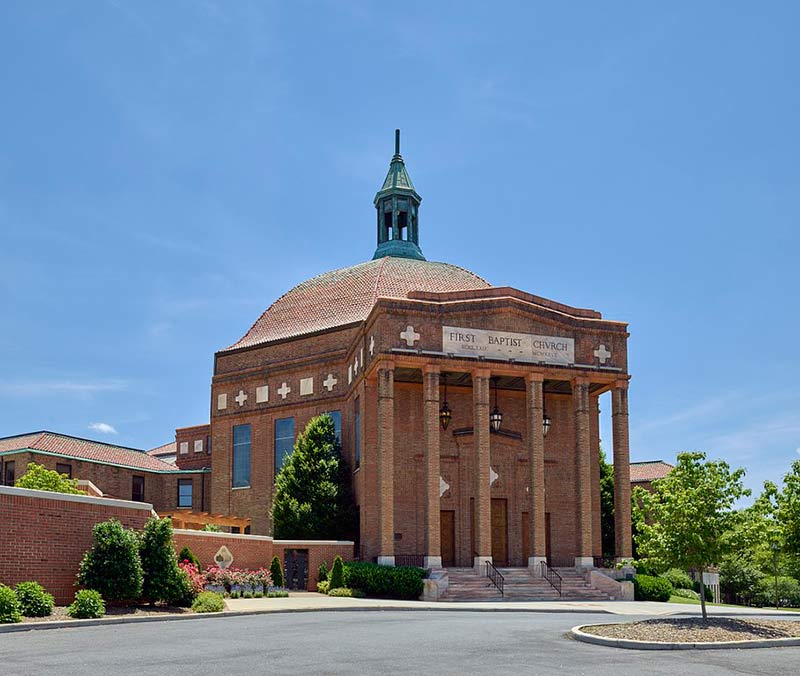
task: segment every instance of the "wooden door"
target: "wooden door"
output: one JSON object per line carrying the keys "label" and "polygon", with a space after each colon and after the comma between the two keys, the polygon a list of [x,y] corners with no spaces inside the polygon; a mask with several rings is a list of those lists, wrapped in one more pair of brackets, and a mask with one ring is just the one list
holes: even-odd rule
{"label": "wooden door", "polygon": [[491,521],[492,543],[492,553],[493,563],[497,566],[508,566],[508,560],[507,499],[491,499]]}
{"label": "wooden door", "polygon": [[455,565],[455,512],[452,510],[441,510],[440,515],[440,537],[442,564],[443,567],[451,567]]}
{"label": "wooden door", "polygon": [[524,511],[521,515],[521,535],[523,566],[527,566],[530,555],[529,524],[529,513]]}
{"label": "wooden door", "polygon": [[284,567],[285,587],[289,589],[306,590],[308,577],[308,549],[287,549],[284,553]]}
{"label": "wooden door", "polygon": [[551,557],[551,517],[550,513],[545,513],[545,549],[546,549],[545,553],[548,564],[552,566],[553,564]]}

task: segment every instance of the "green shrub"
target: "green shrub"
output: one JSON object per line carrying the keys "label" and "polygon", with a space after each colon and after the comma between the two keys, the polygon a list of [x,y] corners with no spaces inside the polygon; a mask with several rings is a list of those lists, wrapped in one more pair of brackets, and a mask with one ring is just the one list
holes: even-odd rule
{"label": "green shrub", "polygon": [[249,591],[244,591],[242,594],[242,598],[247,599],[252,599],[253,597],[253,592]]}
{"label": "green shrub", "polygon": [[[792,577],[784,576],[777,577],[778,593],[777,598],[779,607],[800,607],[800,582]],[[758,582],[754,596],[753,601],[756,605],[763,606],[776,606],[775,585],[776,582],[775,577],[766,576]]]}
{"label": "green shrub", "polygon": [[334,597],[342,597],[361,598],[365,598],[366,594],[360,590],[341,587],[329,591],[328,595]]}
{"label": "green shrub", "polygon": [[266,598],[285,598],[289,596],[288,591],[282,590],[275,591],[271,591],[266,594]]}
{"label": "green shrub", "polygon": [[329,582],[328,580],[324,580],[317,583],[317,591],[320,593],[324,594],[328,594],[329,588]]}
{"label": "green shrub", "polygon": [[270,576],[272,580],[272,585],[276,587],[284,587],[285,581],[283,571],[280,560],[277,556],[273,556],[270,565]]}
{"label": "green shrub", "polygon": [[89,589],[84,589],[78,591],[72,604],[67,608],[67,612],[70,617],[77,619],[93,619],[102,617],[105,613],[105,603],[100,593],[95,590]]}
{"label": "green shrub", "polygon": [[95,525],[93,529],[93,546],[84,556],[79,568],[78,583],[83,586],[97,591],[105,600],[138,600],[142,592],[143,573],[139,549],[139,538],[135,532],[124,528],[119,521],[113,519]]}
{"label": "green shrub", "polygon": [[634,579],[634,584],[635,600],[640,601],[653,601],[664,602],[668,601],[672,593],[672,586],[670,582],[663,578],[644,575],[637,575]]}
{"label": "green shrub", "polygon": [[221,528],[218,525],[214,524],[206,524],[201,530],[205,532],[221,532]]}
{"label": "green shrub", "polygon": [[671,568],[659,576],[670,581],[674,589],[691,589],[693,586],[693,579],[685,572],[676,568]]}
{"label": "green shrub", "polygon": [[44,466],[32,462],[27,465],[27,471],[14,483],[15,487],[61,493],[70,494],[81,494],[82,492],[77,487],[77,480],[71,479],[65,474],[60,474],[55,471],[46,469]]}
{"label": "green shrub", "polygon": [[[704,585],[705,591],[705,600],[708,602],[714,602],[714,594],[712,588],[707,585]],[[695,580],[692,585],[693,590],[698,593],[698,597],[699,599],[700,587],[700,580]]]}
{"label": "green shrub", "polygon": [[318,568],[318,582],[322,581],[326,581],[328,578],[328,571],[327,562],[323,561]]}
{"label": "green shrub", "polygon": [[396,599],[418,599],[423,590],[423,580],[427,571],[421,568],[406,566],[399,566],[393,567],[364,562],[349,562],[344,565],[344,586],[361,590],[369,597]]}
{"label": "green shrub", "polygon": [[699,594],[692,589],[678,588],[673,590],[672,595],[682,598],[693,599],[699,601],[700,599]]}
{"label": "green shrub", "polygon": [[48,616],[52,613],[54,605],[54,599],[52,595],[46,592],[44,588],[36,582],[29,581],[17,584],[15,590],[22,615],[28,617],[44,617]]}
{"label": "green shrub", "polygon": [[219,593],[206,591],[199,594],[194,601],[192,605],[192,610],[197,613],[222,612],[225,608],[225,604],[223,596]]}
{"label": "green shrub", "polygon": [[333,562],[328,581],[329,581],[329,590],[340,588],[345,586],[344,581],[344,570],[343,561],[339,555],[336,555]]}
{"label": "green shrub", "polygon": [[12,589],[0,583],[0,624],[5,623],[20,623],[22,618],[20,610],[20,605],[17,597]]}
{"label": "green shrub", "polygon": [[234,590],[230,592],[229,597],[231,599],[239,599],[241,596],[241,592],[237,590]]}
{"label": "green shrub", "polygon": [[194,555],[192,551],[188,546],[183,547],[178,555],[178,562],[188,561],[197,567],[198,571],[202,571],[203,568],[198,558]]}
{"label": "green shrub", "polygon": [[253,598],[263,598],[264,596],[264,592],[262,591],[257,591],[253,593]]}
{"label": "green shrub", "polygon": [[140,554],[143,574],[142,597],[152,602],[160,602],[172,603],[191,598],[193,593],[186,575],[178,566],[178,561],[173,544],[173,529],[171,519],[152,517],[147,522],[141,537]]}
{"label": "green shrub", "polygon": [[637,575],[653,576],[657,576],[659,572],[656,567],[646,560],[632,560],[631,563],[635,569]]}

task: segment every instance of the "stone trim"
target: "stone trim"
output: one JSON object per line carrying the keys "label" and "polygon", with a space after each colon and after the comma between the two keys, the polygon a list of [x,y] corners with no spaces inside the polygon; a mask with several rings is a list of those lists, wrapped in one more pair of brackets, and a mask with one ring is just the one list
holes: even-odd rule
{"label": "stone trim", "polygon": [[172,530],[176,534],[205,537],[217,537],[237,539],[241,539],[249,541],[273,541],[272,536],[264,536],[235,533],[216,532],[187,529],[178,529],[176,528]]}
{"label": "stone trim", "polygon": [[24,497],[38,499],[47,499],[57,501],[76,502],[86,504],[91,504],[112,507],[132,509],[153,512],[153,504],[118,499],[106,498],[101,498],[84,495],[68,494],[5,486],[0,486],[0,495],[6,495]]}

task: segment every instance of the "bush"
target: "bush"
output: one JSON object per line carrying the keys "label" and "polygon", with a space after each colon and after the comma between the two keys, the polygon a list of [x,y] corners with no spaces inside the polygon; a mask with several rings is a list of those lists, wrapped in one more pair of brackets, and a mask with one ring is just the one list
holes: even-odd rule
{"label": "bush", "polygon": [[12,589],[0,583],[0,624],[5,623],[20,623],[22,618],[20,610],[20,605],[17,597]]}
{"label": "bush", "polygon": [[[704,585],[705,591],[705,598],[706,602],[714,602],[714,594],[712,589],[708,585]],[[693,590],[698,593],[698,597],[699,599],[700,587],[700,580],[695,580],[692,585]]]}
{"label": "bush", "polygon": [[326,581],[328,578],[328,571],[327,562],[323,561],[318,568],[318,581]]}
{"label": "bush", "polygon": [[253,592],[251,591],[244,591],[242,594],[242,598],[247,599],[252,599],[253,597]]}
{"label": "bush", "polygon": [[124,528],[119,521],[113,519],[95,525],[93,529],[93,546],[84,556],[79,568],[78,583],[83,586],[97,591],[105,600],[138,600],[142,592],[143,575],[139,547],[139,538],[135,532]]}
{"label": "bush", "polygon": [[693,579],[685,572],[676,568],[672,568],[659,576],[668,580],[675,589],[691,589],[693,586]]}
{"label": "bush", "polygon": [[[800,582],[792,577],[784,576],[777,577],[778,589],[778,607],[800,607]],[[753,600],[756,605],[763,606],[775,606],[775,577],[766,576],[758,582]]]}
{"label": "bush", "polygon": [[206,524],[201,530],[205,532],[221,532],[221,528],[218,525],[214,524]]}
{"label": "bush", "polygon": [[180,569],[173,544],[173,529],[171,519],[152,517],[147,522],[141,538],[140,555],[143,574],[142,596],[151,602],[159,602],[173,603],[192,597],[192,590],[187,577]]}
{"label": "bush", "polygon": [[28,617],[44,617],[48,616],[52,613],[54,605],[54,599],[52,595],[46,592],[44,588],[36,582],[23,582],[16,585],[15,592],[19,603],[21,615]]}
{"label": "bush", "polygon": [[320,593],[324,594],[328,594],[329,588],[329,582],[328,580],[324,580],[317,583],[317,591]]}
{"label": "bush", "polygon": [[67,612],[70,617],[77,619],[93,619],[102,617],[105,613],[105,603],[100,593],[95,590],[89,589],[85,589],[77,592],[73,603],[67,608]]}
{"label": "bush", "polygon": [[345,586],[344,581],[343,561],[339,555],[336,555],[334,559],[329,578],[329,590],[340,588]]}
{"label": "bush", "polygon": [[340,588],[336,588],[329,591],[327,595],[334,597],[342,597],[361,598],[365,598],[365,593],[360,590],[342,587]]}
{"label": "bush", "polygon": [[637,575],[653,576],[657,576],[659,572],[655,566],[646,560],[632,560],[631,563],[635,569]]}
{"label": "bush", "polygon": [[257,591],[253,593],[253,597],[256,598],[263,598],[264,596],[264,592],[262,591]]}
{"label": "bush", "polygon": [[277,556],[273,556],[270,565],[270,575],[273,585],[277,587],[284,587],[285,581],[283,571],[280,560]]}
{"label": "bush", "polygon": [[393,567],[364,562],[349,562],[344,565],[344,586],[361,590],[369,597],[417,600],[423,591],[423,580],[427,571],[421,568],[406,566],[399,566]]}
{"label": "bush", "polygon": [[32,462],[28,464],[26,472],[14,483],[15,487],[61,493],[72,494],[81,494],[82,492],[77,487],[77,480],[71,479],[65,474],[60,474],[55,471],[46,469],[44,466]]}
{"label": "bush", "polygon": [[183,547],[178,555],[178,561],[180,562],[187,561],[192,564],[196,567],[198,571],[202,570],[202,566],[199,560],[193,553],[190,547]]}
{"label": "bush", "polygon": [[282,590],[276,591],[271,591],[266,594],[266,598],[285,598],[289,596],[288,591]]}
{"label": "bush", "polygon": [[698,601],[700,600],[699,593],[698,593],[691,589],[682,588],[673,589],[672,595],[682,598],[693,599]]}
{"label": "bush", "polygon": [[637,575],[634,579],[634,584],[635,600],[640,601],[651,601],[664,602],[668,601],[672,593],[672,585],[667,579],[645,575]]}
{"label": "bush", "polygon": [[192,610],[197,613],[222,612],[225,608],[225,604],[223,596],[221,594],[214,592],[202,592],[197,596],[192,605]]}

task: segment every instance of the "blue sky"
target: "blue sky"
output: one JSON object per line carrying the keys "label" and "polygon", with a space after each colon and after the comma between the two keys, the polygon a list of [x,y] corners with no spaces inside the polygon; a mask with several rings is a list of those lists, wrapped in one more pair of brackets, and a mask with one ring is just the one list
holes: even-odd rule
{"label": "blue sky", "polygon": [[[375,249],[372,198],[386,172],[396,125],[403,129],[403,154],[421,196],[421,245],[428,258],[461,264],[499,285],[509,285],[630,322],[632,459],[674,458],[676,451],[698,449],[747,467],[749,486],[780,477],[800,454],[798,223],[800,212],[800,90],[798,86],[800,6],[793,2],[537,3],[451,3],[265,2],[108,2],[5,2],[0,5],[0,92],[0,435],[45,428],[147,448],[170,440],[175,427],[207,422],[213,352],[237,340],[270,302],[298,282],[317,273],[367,260]],[[608,402],[604,402],[603,425],[608,448]]]}

